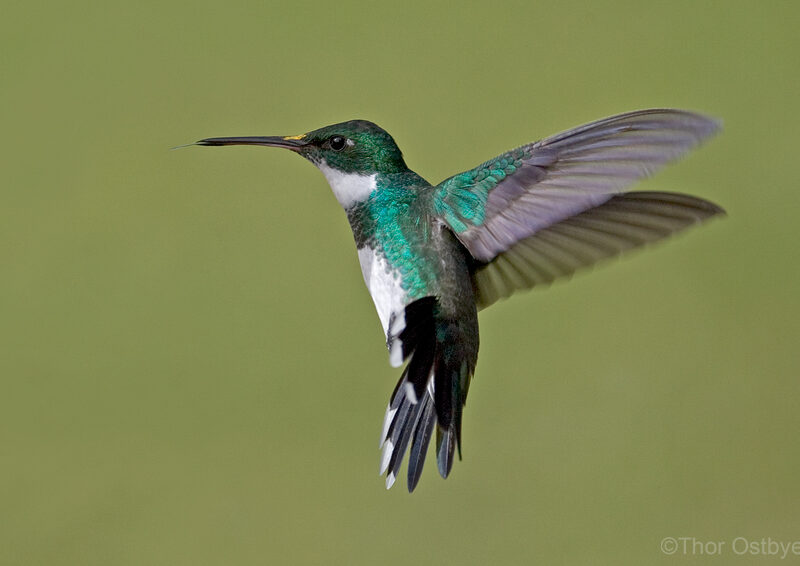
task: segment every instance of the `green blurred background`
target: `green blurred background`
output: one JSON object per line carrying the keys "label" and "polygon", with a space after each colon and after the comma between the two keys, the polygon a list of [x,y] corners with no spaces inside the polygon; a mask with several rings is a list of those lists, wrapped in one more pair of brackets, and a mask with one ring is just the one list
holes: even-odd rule
{"label": "green blurred background", "polygon": [[[9,0],[2,15],[0,302],[0,564],[470,564],[705,563],[710,556],[661,553],[659,542],[667,536],[726,542],[721,554],[737,564],[774,563],[774,557],[732,554],[733,538],[800,540],[798,324],[798,69],[800,8],[794,3],[685,2],[405,4],[201,1],[33,3]],[[394,135],[412,168],[434,182],[517,145],[617,112],[660,105],[701,110],[725,120],[723,135],[639,188],[683,191],[708,198],[726,207],[729,217],[546,290],[518,295],[482,313],[482,351],[464,422],[464,459],[443,482],[430,464],[413,496],[400,484],[387,493],[377,473],[379,424],[399,372],[389,367],[379,323],[364,287],[346,220],[318,170],[287,152],[257,148],[168,148],[208,136],[292,134],[351,118],[375,120]]]}

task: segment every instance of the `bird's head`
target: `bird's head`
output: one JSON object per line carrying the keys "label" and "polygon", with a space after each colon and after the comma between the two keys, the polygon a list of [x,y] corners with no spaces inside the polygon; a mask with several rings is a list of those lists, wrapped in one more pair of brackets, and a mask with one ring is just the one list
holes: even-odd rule
{"label": "bird's head", "polygon": [[233,145],[254,145],[285,148],[295,152],[309,160],[325,172],[325,168],[334,170],[343,175],[353,175],[368,176],[378,173],[388,174],[404,171],[406,167],[401,152],[391,136],[384,130],[372,122],[361,120],[353,120],[317,129],[307,133],[293,136],[236,137],[210,138],[197,141],[196,145],[212,146]]}

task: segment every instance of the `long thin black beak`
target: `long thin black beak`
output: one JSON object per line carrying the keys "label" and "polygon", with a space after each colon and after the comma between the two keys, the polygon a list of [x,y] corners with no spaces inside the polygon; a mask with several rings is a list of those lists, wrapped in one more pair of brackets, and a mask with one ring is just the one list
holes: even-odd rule
{"label": "long thin black beak", "polygon": [[255,136],[251,137],[231,137],[209,138],[198,141],[191,145],[212,146],[239,145],[253,145],[284,148],[296,151],[308,144],[306,143],[301,136],[290,136],[286,137],[274,136]]}

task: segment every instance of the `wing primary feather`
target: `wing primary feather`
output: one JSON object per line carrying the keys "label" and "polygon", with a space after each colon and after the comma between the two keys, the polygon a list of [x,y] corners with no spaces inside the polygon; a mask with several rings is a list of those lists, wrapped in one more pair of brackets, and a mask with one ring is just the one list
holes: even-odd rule
{"label": "wing primary feather", "polygon": [[684,194],[646,191],[617,194],[604,203],[546,228],[519,242],[489,262],[476,264],[473,269],[473,283],[479,307],[484,308],[498,299],[507,297],[517,290],[543,285],[558,277],[568,276],[577,270],[636,247],[659,241],[674,233],[715,216],[724,214],[724,210],[715,204],[703,199]]}

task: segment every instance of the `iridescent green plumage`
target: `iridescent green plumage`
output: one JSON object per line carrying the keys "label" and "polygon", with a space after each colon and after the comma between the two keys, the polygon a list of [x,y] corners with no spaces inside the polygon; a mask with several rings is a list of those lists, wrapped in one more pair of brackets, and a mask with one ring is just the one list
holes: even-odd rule
{"label": "iridescent green plumage", "polygon": [[508,152],[475,168],[452,177],[439,184],[433,196],[433,204],[436,214],[444,219],[453,230],[459,233],[466,231],[469,226],[479,226],[483,224],[486,214],[486,205],[490,191],[508,176],[514,174],[522,164],[522,159],[530,154],[519,148]]}
{"label": "iridescent green plumage", "polygon": [[432,227],[422,194],[430,189],[430,184],[412,172],[400,174],[379,175],[376,183],[377,189],[365,200],[352,206],[347,213],[358,248],[368,247],[378,251],[401,276],[401,285],[408,293],[411,300],[431,294],[431,290],[436,289],[435,258],[425,258],[432,253],[431,240]]}

